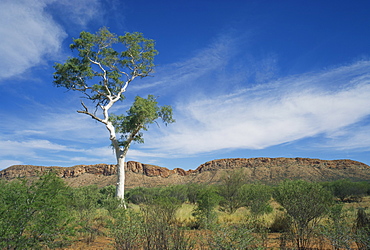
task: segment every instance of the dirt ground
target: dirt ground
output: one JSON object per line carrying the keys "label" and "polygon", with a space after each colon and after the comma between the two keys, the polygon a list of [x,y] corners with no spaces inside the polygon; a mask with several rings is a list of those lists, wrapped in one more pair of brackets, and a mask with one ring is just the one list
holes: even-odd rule
{"label": "dirt ground", "polygon": [[[95,241],[89,244],[88,244],[82,240],[74,243],[74,244],[67,248],[59,249],[62,250],[69,250],[73,249],[76,250],[109,250],[114,249],[114,243],[113,239],[106,237],[100,236],[98,237],[97,237]],[[280,247],[281,243],[281,234],[277,233],[270,233],[268,236],[267,249],[272,250],[287,249],[285,250],[291,249],[295,249],[288,245],[284,248]],[[319,243],[313,246],[309,249],[316,250],[332,250],[334,249],[330,244],[329,242],[319,242]],[[351,247],[352,250],[357,250],[357,247],[354,243]]]}

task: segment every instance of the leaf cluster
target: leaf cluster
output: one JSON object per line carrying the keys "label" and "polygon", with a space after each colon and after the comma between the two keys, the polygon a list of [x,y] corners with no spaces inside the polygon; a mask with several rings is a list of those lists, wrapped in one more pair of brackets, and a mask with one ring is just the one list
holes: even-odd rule
{"label": "leaf cluster", "polygon": [[142,34],[137,32],[133,33],[127,33],[122,36],[118,36],[104,27],[94,34],[85,31],[81,32],[79,38],[74,39],[70,47],[73,51],[78,51],[77,57],[70,57],[64,64],[56,63],[54,67],[56,71],[54,74],[54,82],[57,87],[64,87],[70,90],[75,90],[83,92],[90,100],[96,101],[100,104],[105,105],[113,99],[123,99],[123,93],[128,84],[137,77],[146,77],[154,70],[154,56],[158,54],[154,47],[155,43],[154,40],[144,38]]}
{"label": "leaf cluster", "polygon": [[150,124],[153,124],[159,117],[166,125],[175,121],[172,116],[172,107],[167,105],[160,107],[156,99],[153,95],[148,95],[148,97],[144,98],[137,96],[133,104],[128,111],[126,115],[117,115],[111,114],[110,120],[115,128],[117,133],[121,134],[120,145],[126,147],[133,141],[140,143],[144,142],[142,130],[147,131]]}
{"label": "leaf cluster", "polygon": [[66,198],[68,194],[69,189],[61,179],[52,173],[48,173],[36,181],[30,184],[25,180],[17,180],[10,182],[0,182],[0,187],[2,191],[0,194],[0,249],[6,248],[11,249],[15,248],[28,249],[38,249],[45,246],[50,247],[61,246],[61,244],[66,242],[65,236],[73,233],[70,223],[72,219],[67,208]]}

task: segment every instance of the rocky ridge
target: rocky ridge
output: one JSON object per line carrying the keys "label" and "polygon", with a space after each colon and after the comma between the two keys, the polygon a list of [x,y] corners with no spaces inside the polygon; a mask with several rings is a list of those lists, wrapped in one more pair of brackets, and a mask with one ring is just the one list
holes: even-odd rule
{"label": "rocky ridge", "polygon": [[[210,161],[203,164],[194,170],[185,170],[178,168],[171,170],[163,167],[131,161],[127,162],[125,167],[127,176],[126,181],[126,187],[130,188],[138,186],[152,186],[178,184],[193,182],[202,183],[217,183],[226,172],[241,168],[249,181],[259,181],[273,183],[286,179],[303,179],[313,181],[326,181],[347,178],[357,181],[362,180],[370,180],[370,167],[363,163],[351,160],[324,160],[305,158],[234,158],[232,159],[222,159]],[[71,186],[78,186],[95,184],[99,186],[111,185],[115,183],[117,170],[116,165],[110,164],[98,164],[94,165],[79,165],[71,167],[48,167],[25,165],[15,165],[0,171],[0,179],[4,179],[11,180],[15,178],[24,177],[32,178],[47,171],[53,170]]]}

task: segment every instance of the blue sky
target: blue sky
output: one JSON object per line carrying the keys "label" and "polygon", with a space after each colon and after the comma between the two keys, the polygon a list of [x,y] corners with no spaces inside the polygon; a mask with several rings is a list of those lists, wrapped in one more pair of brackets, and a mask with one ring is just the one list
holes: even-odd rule
{"label": "blue sky", "polygon": [[155,40],[159,54],[155,60],[157,67],[153,77],[135,80],[128,88],[125,102],[114,108],[114,113],[125,112],[136,95],[155,94],[161,104],[173,105],[176,124],[153,126],[144,134],[145,144],[135,144],[130,148],[127,159],[172,168],[194,169],[206,161],[223,158],[278,157],[304,157],[326,159],[351,159],[370,164],[370,30],[370,1],[333,1],[267,0],[249,1],[236,0],[138,1],[78,0],[1,0],[0,5],[0,170],[14,164],[53,166],[71,166],[79,164],[116,163],[106,128],[88,117],[76,112],[80,107],[80,94],[53,87],[54,62],[62,62],[73,54],[67,46],[84,30],[94,33],[102,26],[110,27],[110,31],[120,35],[126,32],[142,32],[144,36]]}

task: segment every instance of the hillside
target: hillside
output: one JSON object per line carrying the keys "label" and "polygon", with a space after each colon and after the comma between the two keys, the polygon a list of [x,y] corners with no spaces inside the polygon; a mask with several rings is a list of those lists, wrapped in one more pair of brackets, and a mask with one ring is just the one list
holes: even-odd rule
{"label": "hillside", "polygon": [[[149,187],[162,185],[181,184],[192,182],[201,183],[217,183],[224,174],[235,169],[242,169],[247,178],[250,182],[259,181],[269,183],[275,183],[285,179],[303,179],[311,181],[327,181],[346,178],[356,181],[365,180],[370,180],[370,167],[363,163],[350,160],[324,160],[304,158],[236,158],[232,159],[222,159],[210,161],[203,164],[194,170],[185,170],[178,168],[171,170],[162,167],[130,161],[126,165],[126,187],[131,188],[139,186],[144,186]],[[13,178],[24,177],[33,178],[43,172],[53,170],[70,185],[75,187],[79,186],[95,184],[99,186],[114,185],[116,180],[116,166],[109,164],[97,164],[95,165],[79,165],[71,167],[49,167],[25,165],[15,165],[0,171],[0,179],[12,180]]]}

